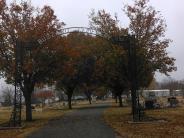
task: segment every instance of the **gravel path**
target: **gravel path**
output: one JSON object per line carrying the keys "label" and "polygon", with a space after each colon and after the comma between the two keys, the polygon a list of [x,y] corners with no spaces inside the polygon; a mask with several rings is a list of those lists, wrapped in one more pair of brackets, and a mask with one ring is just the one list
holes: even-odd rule
{"label": "gravel path", "polygon": [[48,123],[48,125],[38,131],[39,132],[34,133],[27,138],[115,138],[115,134],[113,130],[108,126],[105,124],[102,118],[102,116],[104,109],[105,109],[109,106],[106,104],[97,104],[99,105],[94,105],[90,107],[86,108],[79,109],[73,112],[69,113],[60,119],[56,120],[53,120]]}

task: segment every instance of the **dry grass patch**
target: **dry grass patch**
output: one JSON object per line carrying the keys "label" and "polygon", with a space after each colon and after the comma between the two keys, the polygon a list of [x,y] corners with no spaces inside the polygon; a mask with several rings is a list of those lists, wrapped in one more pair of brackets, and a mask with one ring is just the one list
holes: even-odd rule
{"label": "dry grass patch", "polygon": [[[44,126],[44,125],[48,123],[48,121],[52,119],[56,119],[62,117],[64,114],[65,113],[70,111],[63,109],[64,110],[54,109],[46,109],[42,111],[44,112],[37,112],[33,111],[33,120],[34,121],[30,122],[23,121],[23,126],[25,126],[21,129],[13,130],[0,130],[0,138],[24,138],[31,133],[39,129]],[[1,112],[0,121],[2,123],[9,120],[10,115],[10,111],[3,111],[5,112]],[[23,120],[25,120],[25,116],[23,113]]]}
{"label": "dry grass patch", "polygon": [[12,108],[8,107],[0,107],[0,124],[2,124],[8,121],[10,116],[10,114],[12,110]]}
{"label": "dry grass patch", "polygon": [[104,118],[107,123],[119,133],[122,137],[131,138],[184,138],[184,107],[177,108],[173,108],[154,110],[150,110],[146,111],[146,115],[153,117],[157,119],[165,119],[169,121],[167,122],[162,123],[156,122],[158,123],[153,122],[140,124],[131,124],[127,122],[131,120],[131,116],[130,113],[131,111],[129,107],[120,108],[116,107],[108,109],[107,109],[104,114]]}

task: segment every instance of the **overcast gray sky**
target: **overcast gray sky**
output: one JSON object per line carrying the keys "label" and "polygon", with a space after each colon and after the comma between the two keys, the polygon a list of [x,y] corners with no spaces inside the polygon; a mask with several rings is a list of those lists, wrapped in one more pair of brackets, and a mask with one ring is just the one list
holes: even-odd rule
{"label": "overcast gray sky", "polygon": [[[60,20],[65,22],[67,25],[67,27],[74,26],[88,26],[88,16],[91,10],[91,9],[95,9],[96,11],[100,9],[104,9],[109,12],[113,15],[117,13],[120,20],[120,24],[123,26],[127,26],[128,24],[128,20],[122,11],[123,5],[123,3],[132,3],[132,0],[32,0],[33,5],[40,7],[44,5],[49,5],[54,9],[56,14]],[[183,6],[184,4],[184,0],[150,0],[150,4],[157,10],[160,11],[163,16],[166,20],[168,26],[167,27],[167,31],[166,33],[167,37],[172,39],[173,41],[168,49],[169,55],[174,57],[176,58],[176,62],[175,62],[178,69],[176,72],[171,73],[171,77],[178,80],[184,79],[184,61],[183,57],[184,53],[184,26],[183,28],[184,22],[184,10]],[[159,74],[156,78],[157,78],[158,82],[165,78],[164,76]],[[7,0],[8,2],[12,2],[14,0]],[[16,0],[19,1],[21,0]]]}

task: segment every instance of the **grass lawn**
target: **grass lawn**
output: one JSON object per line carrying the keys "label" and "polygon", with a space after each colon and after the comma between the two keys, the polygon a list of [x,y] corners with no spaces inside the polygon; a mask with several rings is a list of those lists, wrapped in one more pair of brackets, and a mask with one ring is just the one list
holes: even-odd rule
{"label": "grass lawn", "polygon": [[153,117],[157,119],[165,119],[169,121],[167,122],[158,123],[160,122],[151,123],[149,122],[141,124],[131,124],[127,122],[130,121],[132,117],[129,112],[131,112],[130,107],[125,107],[121,108],[117,107],[113,107],[108,109],[104,112],[104,118],[107,123],[108,124],[121,136],[127,138],[176,138],[184,138],[184,107],[172,108],[163,109],[149,110],[146,111],[146,115]]}
{"label": "grass lawn", "polygon": [[[23,126],[25,126],[21,129],[11,130],[0,130],[0,138],[23,138],[27,136],[29,134],[39,129],[45,125],[48,121],[52,119],[56,119],[64,115],[64,113],[69,112],[69,110],[65,109],[60,110],[58,109],[45,109],[41,112],[37,112],[33,111],[33,120],[32,122],[28,122],[24,121],[25,119],[24,114],[23,112]],[[4,109],[0,109],[0,124],[1,124],[8,121],[10,116],[11,110],[6,108],[2,108]]]}

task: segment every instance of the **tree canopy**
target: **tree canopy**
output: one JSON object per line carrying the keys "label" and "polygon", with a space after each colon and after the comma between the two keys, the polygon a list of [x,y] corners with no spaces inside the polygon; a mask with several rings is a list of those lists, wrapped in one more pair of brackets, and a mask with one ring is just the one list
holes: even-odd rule
{"label": "tree canopy", "polygon": [[[0,4],[0,46],[1,44],[0,51],[0,62],[1,60],[0,68],[2,76],[5,77],[8,83],[14,84],[15,64],[15,47],[17,46],[22,47],[22,51],[24,60],[22,62],[22,71],[20,86],[21,84],[21,89],[25,98],[26,106],[26,120],[32,120],[31,111],[31,94],[33,90],[36,83],[45,82],[50,81],[54,73],[57,64],[57,56],[62,54],[57,54],[59,50],[58,50],[57,46],[60,46],[61,40],[60,36],[56,35],[64,25],[64,23],[59,21],[54,13],[53,9],[49,6],[45,6],[41,9],[34,7],[27,2],[23,1],[19,4],[15,3],[12,3],[8,6],[4,0]],[[41,45],[37,44],[37,40],[42,36],[46,34],[55,34],[56,37],[50,39],[45,43]]]}

